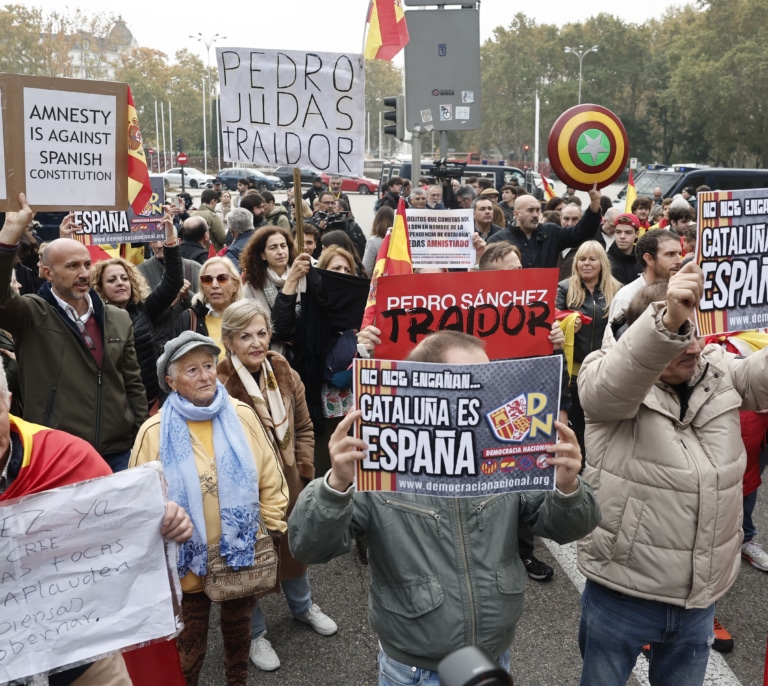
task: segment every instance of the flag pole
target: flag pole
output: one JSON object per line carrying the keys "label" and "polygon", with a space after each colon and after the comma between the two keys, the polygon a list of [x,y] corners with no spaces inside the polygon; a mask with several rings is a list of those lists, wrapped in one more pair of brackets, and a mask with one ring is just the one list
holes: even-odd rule
{"label": "flag pole", "polygon": [[368,8],[366,13],[366,17],[365,26],[363,34],[362,49],[361,51],[364,56],[368,32],[370,29],[370,22],[373,6],[374,0],[369,0]]}

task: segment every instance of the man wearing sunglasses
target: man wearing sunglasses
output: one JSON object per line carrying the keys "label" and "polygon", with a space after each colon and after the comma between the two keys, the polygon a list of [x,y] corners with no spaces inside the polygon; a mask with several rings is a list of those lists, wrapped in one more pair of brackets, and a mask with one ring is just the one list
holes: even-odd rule
{"label": "man wearing sunglasses", "polygon": [[20,194],[21,211],[8,213],[0,235],[0,312],[0,326],[12,333],[16,346],[23,407],[23,419],[78,436],[92,445],[116,472],[126,468],[135,434],[147,416],[147,400],[135,351],[132,322],[127,312],[104,303],[90,287],[90,254],[84,245],[70,238],[60,238],[49,243],[42,259],[42,272],[46,279],[38,295],[19,296],[10,286],[12,269],[20,237],[33,216],[24,194]]}

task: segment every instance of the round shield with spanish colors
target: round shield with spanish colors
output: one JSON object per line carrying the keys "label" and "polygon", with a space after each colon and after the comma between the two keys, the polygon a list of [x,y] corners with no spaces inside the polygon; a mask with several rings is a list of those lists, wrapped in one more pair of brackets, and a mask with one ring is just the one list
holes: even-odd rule
{"label": "round shield with spanish colors", "polygon": [[613,183],[621,174],[627,162],[629,151],[628,139],[624,126],[615,114],[606,108],[595,104],[583,104],[569,109],[558,118],[551,129],[548,140],[548,154],[553,170],[562,182],[579,190],[588,191],[595,182],[601,188]]}

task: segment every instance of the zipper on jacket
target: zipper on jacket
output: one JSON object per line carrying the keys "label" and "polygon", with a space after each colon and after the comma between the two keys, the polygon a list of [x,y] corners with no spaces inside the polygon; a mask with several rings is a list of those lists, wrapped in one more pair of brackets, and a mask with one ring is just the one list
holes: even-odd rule
{"label": "zipper on jacket", "polygon": [[94,446],[97,451],[100,451],[101,447],[99,443],[100,441],[101,419],[102,389],[102,373],[101,369],[97,369],[97,392],[96,413],[95,436]]}
{"label": "zipper on jacket", "polygon": [[507,494],[502,494],[493,495],[488,499],[481,502],[476,508],[476,513],[478,517],[478,527],[481,532],[484,528],[483,524],[483,520],[481,516],[484,509],[491,503]]}
{"label": "zipper on jacket", "polygon": [[471,576],[469,570],[469,557],[465,543],[465,535],[462,520],[459,500],[457,497],[454,501],[454,507],[456,514],[457,531],[459,535],[459,542],[461,547],[464,563],[464,569],[465,571],[464,578],[468,596],[470,617],[470,641],[469,645],[476,645],[477,639],[477,630],[475,618],[475,607]]}
{"label": "zipper on jacket", "polygon": [[42,424],[45,426],[50,426],[55,404],[55,401],[57,393],[57,389],[53,388],[50,395],[48,404],[46,409],[45,418]]}
{"label": "zipper on jacket", "polygon": [[390,500],[385,498],[383,503],[396,508],[400,508],[427,515],[433,518],[438,522],[441,515],[433,510],[424,509],[406,502]]}

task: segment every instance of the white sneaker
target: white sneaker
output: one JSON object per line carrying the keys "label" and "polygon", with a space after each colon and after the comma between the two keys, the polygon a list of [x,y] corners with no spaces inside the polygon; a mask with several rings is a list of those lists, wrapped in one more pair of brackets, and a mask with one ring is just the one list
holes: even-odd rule
{"label": "white sneaker", "polygon": [[322,611],[317,605],[313,603],[307,612],[300,615],[294,615],[295,619],[310,625],[317,633],[327,636],[334,635],[337,631],[337,624],[325,614]]}
{"label": "white sneaker", "polygon": [[277,670],[280,666],[280,660],[270,643],[263,634],[252,641],[249,654],[251,662],[259,669],[263,671],[272,671]]}
{"label": "white sneaker", "polygon": [[742,544],[741,549],[741,554],[756,568],[762,571],[768,571],[768,553],[765,552],[760,544],[752,540]]}

